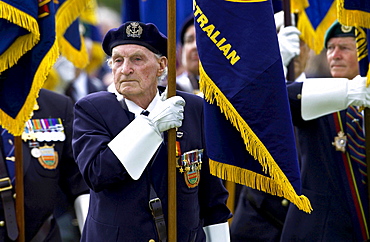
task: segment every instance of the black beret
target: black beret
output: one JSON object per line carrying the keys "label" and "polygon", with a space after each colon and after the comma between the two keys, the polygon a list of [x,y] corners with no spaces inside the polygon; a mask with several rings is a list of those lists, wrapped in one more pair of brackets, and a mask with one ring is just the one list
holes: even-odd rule
{"label": "black beret", "polygon": [[129,44],[134,44],[143,46],[147,48],[156,54],[160,54],[167,57],[167,37],[159,31],[155,25],[151,23],[146,24],[141,22],[130,21],[123,24],[118,28],[114,28],[108,31],[103,40],[102,45],[104,51],[108,56],[112,56],[112,50],[115,46]]}
{"label": "black beret", "polygon": [[194,25],[194,17],[191,13],[191,15],[187,17],[183,24],[181,28],[180,35],[181,46],[182,45],[184,45],[184,39],[186,31],[187,30],[189,26]]}
{"label": "black beret", "polygon": [[341,24],[337,21],[335,21],[329,28],[326,33],[325,36],[324,45],[326,49],[327,46],[328,40],[334,37],[355,37],[355,28],[350,26],[346,26]]}

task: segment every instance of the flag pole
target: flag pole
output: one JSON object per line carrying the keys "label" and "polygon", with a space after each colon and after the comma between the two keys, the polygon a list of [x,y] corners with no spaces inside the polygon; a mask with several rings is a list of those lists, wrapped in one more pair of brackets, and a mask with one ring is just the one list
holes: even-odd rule
{"label": "flag pole", "polygon": [[[291,0],[283,0],[284,21],[284,25],[287,26],[292,26],[291,12],[290,1]],[[287,80],[289,81],[293,81],[295,80],[294,65],[294,59],[292,59],[287,68],[288,69],[287,74]]]}
{"label": "flag pole", "polygon": [[[177,238],[177,211],[176,204],[177,206],[176,191],[176,133],[175,129],[170,129],[168,132],[168,242],[176,242]],[[168,43],[167,51],[168,59],[168,75],[167,96],[170,97],[175,96],[176,92],[176,0],[167,0],[167,21]]]}
{"label": "flag pole", "polygon": [[21,136],[14,136],[15,152],[15,184],[16,184],[15,188],[16,196],[15,200],[16,214],[16,218],[18,226],[19,234],[17,241],[18,242],[24,242],[25,240],[25,233],[24,210],[24,192],[23,169],[23,162],[22,141]]}

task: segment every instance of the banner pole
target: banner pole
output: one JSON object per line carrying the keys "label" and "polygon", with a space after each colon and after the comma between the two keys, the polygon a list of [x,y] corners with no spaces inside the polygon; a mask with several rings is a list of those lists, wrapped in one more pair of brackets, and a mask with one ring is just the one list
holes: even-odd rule
{"label": "banner pole", "polygon": [[[176,177],[176,130],[171,128],[168,132],[168,242],[176,242],[177,238],[177,220]],[[167,94],[168,98],[176,95],[176,0],[167,0],[167,21],[168,43],[167,51],[168,55],[168,76],[167,80],[168,84],[167,89]]]}

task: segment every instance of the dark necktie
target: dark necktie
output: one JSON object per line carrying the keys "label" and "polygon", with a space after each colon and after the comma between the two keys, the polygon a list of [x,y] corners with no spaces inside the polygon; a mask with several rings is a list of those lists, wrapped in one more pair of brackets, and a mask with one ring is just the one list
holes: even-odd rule
{"label": "dark necktie", "polygon": [[352,106],[347,108],[346,121],[346,125],[348,141],[348,151],[352,160],[356,162],[358,166],[361,176],[362,183],[366,184],[367,169],[366,160],[366,156],[365,139],[363,129],[363,118],[362,114],[358,112],[356,108]]}
{"label": "dark necktie", "polygon": [[139,114],[146,116],[148,116],[150,112],[146,110],[144,110]]}
{"label": "dark necktie", "polygon": [[4,129],[0,128],[1,132],[3,147],[4,154],[8,171],[8,174],[13,183],[14,183],[15,170],[14,160],[15,162],[14,151],[14,137]]}

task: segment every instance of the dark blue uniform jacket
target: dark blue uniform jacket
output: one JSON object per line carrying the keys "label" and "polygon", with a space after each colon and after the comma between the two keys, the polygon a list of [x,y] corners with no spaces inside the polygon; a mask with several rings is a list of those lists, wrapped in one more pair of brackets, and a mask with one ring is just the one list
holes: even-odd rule
{"label": "dark blue uniform jacket", "polygon": [[[89,95],[77,102],[75,109],[74,136],[73,146],[76,159],[83,176],[91,190],[91,197],[89,211],[83,234],[82,241],[148,241],[152,239],[158,241],[155,225],[148,205],[149,199],[150,184],[152,184],[162,202],[164,214],[167,220],[167,146],[165,137],[156,157],[147,167],[138,180],[133,180],[107,145],[122,130],[134,119],[134,114],[123,108],[114,94],[107,92],[100,92]],[[184,175],[177,170],[177,227],[178,241],[206,241],[202,226],[226,222],[231,215],[225,204],[228,194],[219,179],[209,174],[208,157],[204,155],[199,184],[196,188],[189,188],[185,182]],[[177,93],[186,100],[183,124],[177,131],[184,134],[176,139],[180,142],[182,153],[196,149],[204,149],[203,110],[202,99],[194,95],[185,93]],[[135,152],[145,152],[145,150],[138,150]]]}

